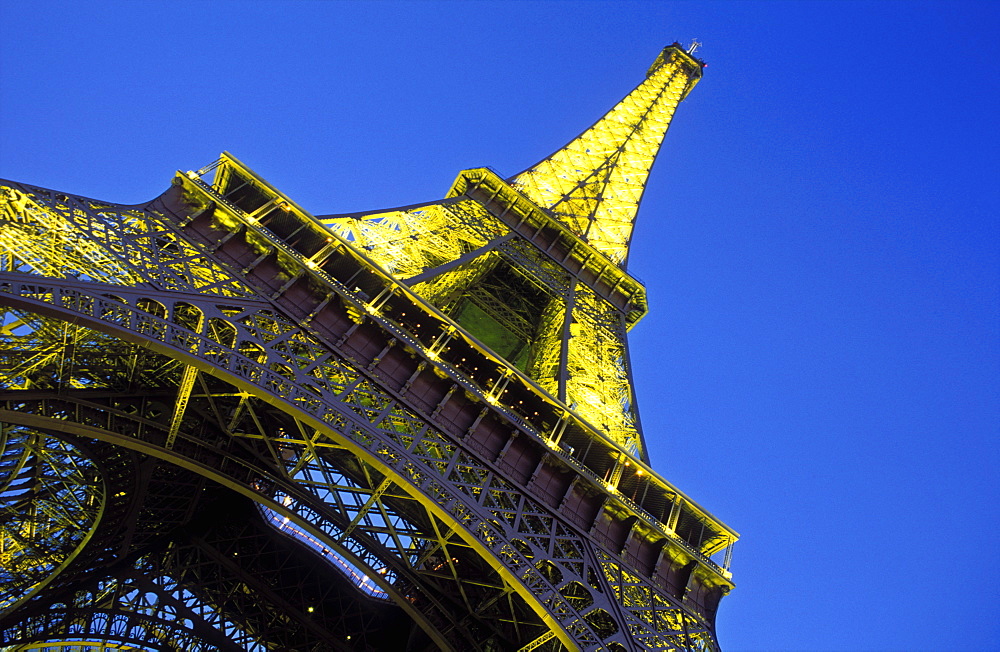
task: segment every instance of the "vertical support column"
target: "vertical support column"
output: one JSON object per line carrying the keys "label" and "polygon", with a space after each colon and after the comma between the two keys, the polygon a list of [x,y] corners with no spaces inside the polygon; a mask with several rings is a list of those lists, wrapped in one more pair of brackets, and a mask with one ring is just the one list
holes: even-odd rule
{"label": "vertical support column", "polygon": [[501,399],[509,383],[511,378],[504,369],[494,385],[490,390],[486,397],[487,401],[495,405],[501,403]]}
{"label": "vertical support column", "polygon": [[[178,387],[178,392],[165,444],[165,448],[169,450],[173,447],[196,380],[198,376],[198,370],[195,366],[185,365]],[[197,320],[193,330],[198,333],[202,331],[205,321],[204,313],[199,310]],[[197,342],[191,346],[192,352],[197,351]]]}
{"label": "vertical support column", "polygon": [[180,426],[193,389],[193,387],[198,375],[198,369],[193,366],[185,366],[178,388],[178,392],[165,445],[166,449],[170,450],[173,446],[180,429]]}
{"label": "vertical support column", "polygon": [[625,467],[628,463],[626,459],[623,455],[620,455],[611,471],[610,475],[607,481],[607,485],[612,489],[617,490],[620,481]]}
{"label": "vertical support column", "polygon": [[569,423],[569,413],[564,412],[560,417],[555,426],[549,439],[550,444],[555,448],[558,448],[562,437]]}
{"label": "vertical support column", "polygon": [[453,338],[455,334],[454,329],[450,326],[446,325],[438,336],[426,350],[427,353],[430,358],[435,360],[439,358],[441,354]]}
{"label": "vertical support column", "polygon": [[374,314],[381,310],[382,307],[393,297],[394,293],[392,286],[386,286],[376,297],[370,300],[365,306],[366,310],[371,313]]}
{"label": "vertical support column", "polygon": [[567,399],[567,386],[569,378],[568,369],[569,342],[571,335],[571,327],[575,302],[576,278],[571,278],[569,284],[561,342],[558,376],[558,398],[561,402],[565,403]]}
{"label": "vertical support column", "polygon": [[[650,463],[640,419],[640,413],[637,402],[637,397],[633,383],[629,381],[628,386],[630,408],[630,412],[638,439],[634,444],[638,451],[637,457],[647,464]],[[623,314],[619,319],[620,338],[622,343],[625,371],[628,378],[633,378],[630,354],[627,335],[627,325],[625,316]]]}
{"label": "vertical support column", "polygon": [[675,496],[674,500],[671,506],[671,510],[666,524],[671,534],[676,534],[676,526],[679,519],[681,500],[680,496]]}

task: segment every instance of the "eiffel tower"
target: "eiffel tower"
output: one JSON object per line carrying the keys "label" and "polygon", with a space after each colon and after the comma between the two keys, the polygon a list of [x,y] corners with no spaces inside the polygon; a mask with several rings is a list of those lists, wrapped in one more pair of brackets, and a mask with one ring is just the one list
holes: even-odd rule
{"label": "eiffel tower", "polygon": [[716,650],[715,615],[719,601],[733,586],[728,568],[735,533],[651,469],[635,406],[625,334],[647,311],[644,287],[626,271],[628,244],[647,177],[676,107],[701,77],[703,64],[676,43],[661,52],[640,84],[587,131],[536,165],[506,180],[489,168],[462,170],[444,199],[387,210],[314,217],[228,153],[200,170],[177,174],[164,194],[143,205],[119,205],[10,181],[0,187],[0,639],[6,650]]}

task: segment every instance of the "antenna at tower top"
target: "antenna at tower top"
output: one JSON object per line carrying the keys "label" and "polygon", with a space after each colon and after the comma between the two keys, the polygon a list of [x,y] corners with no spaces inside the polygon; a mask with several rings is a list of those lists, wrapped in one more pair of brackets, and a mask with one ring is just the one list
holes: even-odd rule
{"label": "antenna at tower top", "polygon": [[693,55],[698,48],[703,44],[696,40],[698,39],[693,39],[691,44],[687,50],[687,53]]}

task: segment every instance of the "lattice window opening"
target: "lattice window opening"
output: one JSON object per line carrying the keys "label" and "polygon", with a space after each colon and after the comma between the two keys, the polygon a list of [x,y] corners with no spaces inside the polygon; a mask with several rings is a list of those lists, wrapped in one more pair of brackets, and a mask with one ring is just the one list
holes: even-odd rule
{"label": "lattice window opening", "polygon": [[286,339],[272,344],[272,349],[282,355],[289,364],[296,366],[300,369],[307,369],[321,364],[330,354],[327,350],[317,345],[315,341],[299,333],[294,333]]}
{"label": "lattice window opening", "polygon": [[247,333],[256,339],[269,344],[278,338],[295,329],[296,325],[284,316],[269,310],[258,310],[253,312],[242,315],[236,322]]}
{"label": "lattice window opening", "polygon": [[[397,408],[393,408],[377,425],[380,430],[393,432],[403,436],[398,439],[405,446],[409,448],[414,441],[420,441],[416,438],[426,430],[426,424],[407,415]],[[435,455],[440,459],[444,457],[434,447],[427,448],[422,441],[414,451],[421,455]]]}
{"label": "lattice window opening", "polygon": [[583,611],[594,603],[594,599],[590,591],[578,581],[571,581],[560,587],[559,591],[568,602],[579,612]]}
{"label": "lattice window opening", "polygon": [[391,399],[380,392],[365,380],[358,384],[348,393],[342,397],[342,401],[346,404],[355,412],[370,422],[377,420],[390,405]]}
{"label": "lattice window opening", "polygon": [[[551,560],[542,559],[535,563],[535,567],[538,571],[546,580],[551,586],[558,586],[563,580],[563,574],[555,564]],[[531,558],[526,555],[526,558]]]}
{"label": "lattice window opening", "polygon": [[455,445],[449,444],[444,441],[433,441],[426,439],[421,439],[412,448],[412,452],[417,455],[433,461],[446,461],[451,459],[454,455],[457,449]]}
{"label": "lattice window opening", "polygon": [[206,333],[210,339],[225,347],[234,348],[236,343],[237,335],[237,329],[228,321],[217,317],[213,317],[208,320]]}
{"label": "lattice window opening", "polygon": [[[299,482],[305,481],[310,493],[325,504],[339,506],[351,520],[364,526],[362,531],[388,549],[400,551],[405,557],[406,551],[418,548],[417,537],[419,531],[401,514],[382,500],[378,500],[372,505],[368,505],[368,498],[374,491],[325,465],[322,474],[327,485],[315,482],[316,473],[304,468],[292,478]],[[344,543],[344,533],[339,527],[317,514],[310,513],[307,520],[320,524],[334,540]],[[391,583],[395,581],[395,572],[380,566],[377,572]],[[305,507],[285,496],[282,500],[286,501],[289,509],[301,512]],[[375,559],[370,551],[365,550],[365,556]]]}
{"label": "lattice window opening", "polygon": [[584,614],[583,618],[591,627],[600,638],[605,639],[614,635],[620,630],[613,616],[605,610],[601,608],[597,608]]}
{"label": "lattice window opening", "polygon": [[463,565],[470,560],[465,556],[473,553],[466,549],[465,544],[455,541],[447,545],[454,554],[456,550],[464,551],[461,556],[465,561],[453,556],[449,560],[445,554],[440,542],[432,538],[412,538],[409,554],[414,567],[433,574],[441,573],[445,566],[458,565]]}
{"label": "lattice window opening", "polygon": [[481,488],[486,485],[491,472],[489,469],[483,467],[466,453],[460,452],[452,469],[449,480],[459,481],[479,486]]}
{"label": "lattice window opening", "polygon": [[[195,332],[200,332],[203,321],[205,317],[204,312],[198,307],[186,302],[177,302],[173,304],[171,312],[171,320],[176,324]],[[128,303],[123,299],[117,298],[122,303]]]}
{"label": "lattice window opening", "polygon": [[[153,582],[165,598],[157,603],[162,606],[156,615],[166,622],[180,626],[188,631],[166,631],[155,629],[148,638],[161,642],[168,634],[192,636],[195,625],[192,615],[209,624],[249,652],[264,652],[269,648],[257,640],[244,626],[225,617],[219,609],[184,586],[184,582],[164,574],[148,557],[140,557],[134,567],[152,576]],[[107,604],[109,597],[118,609],[128,612],[137,611],[133,598],[144,594],[144,588],[131,589],[128,579],[109,581],[100,593],[93,598],[92,605]],[[176,642],[180,649],[190,649],[201,643],[195,638],[186,645],[183,640]],[[181,604],[188,614],[179,610],[175,604]]]}
{"label": "lattice window opening", "polygon": [[327,391],[335,395],[341,395],[349,386],[357,381],[358,377],[356,373],[350,373],[338,366],[323,364],[314,364],[309,367],[308,373],[310,377],[320,380],[319,385]]}
{"label": "lattice window opening", "polygon": [[[390,595],[380,588],[379,584],[357,566],[297,526],[287,517],[283,517],[277,512],[262,505],[257,506],[266,522],[277,531],[302,543],[326,562],[330,567],[335,569],[361,591],[371,598],[386,601],[391,601]],[[375,571],[385,583],[393,584],[397,578],[395,572],[385,566]],[[286,507],[291,505],[290,497],[286,496],[277,498],[283,502],[287,499]]]}
{"label": "lattice window opening", "polygon": [[520,509],[523,498],[518,491],[511,489],[507,490],[490,486],[488,491],[483,492],[484,497],[483,504],[492,511],[499,510],[514,518]]}
{"label": "lattice window opening", "polygon": [[[183,586],[190,588],[198,594],[196,598],[186,602],[189,609],[196,613],[205,614],[205,606],[219,605],[224,607],[229,621],[236,619],[249,627],[255,638],[266,638],[268,629],[277,634],[272,626],[279,625],[282,633],[293,630],[296,623],[286,618],[285,613],[266,601],[262,603],[257,602],[252,591],[254,584],[260,585],[255,579],[250,581],[251,592],[237,589],[218,573],[212,559],[220,554],[227,556],[233,553],[247,552],[252,559],[262,542],[261,532],[252,535],[249,541],[242,543],[240,534],[234,539],[216,539],[193,546],[182,546],[174,548],[164,563],[170,573],[177,575]],[[274,585],[262,578],[263,582],[279,591],[293,591],[291,601],[300,603],[309,592],[302,592],[299,584]],[[247,620],[245,616],[247,606],[264,616],[263,620]],[[222,631],[231,631],[230,627],[224,622],[214,627]]]}

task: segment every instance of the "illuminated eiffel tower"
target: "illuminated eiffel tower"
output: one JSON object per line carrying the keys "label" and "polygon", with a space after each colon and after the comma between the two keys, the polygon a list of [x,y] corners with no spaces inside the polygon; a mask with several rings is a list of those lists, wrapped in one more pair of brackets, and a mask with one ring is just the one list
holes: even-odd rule
{"label": "illuminated eiffel tower", "polygon": [[644,287],[624,270],[632,226],[651,165],[676,107],[702,75],[702,63],[676,44],[664,49],[639,85],[590,129],[543,161],[506,181],[488,168],[462,171],[444,200],[348,215],[312,216],[229,154],[197,172],[178,173],[168,191],[145,205],[125,206],[6,181],[0,189],[0,637],[6,649],[247,650],[717,650],[714,622],[719,601],[732,587],[728,558],[737,535],[650,469],[634,403],[625,333],[647,312]]}

